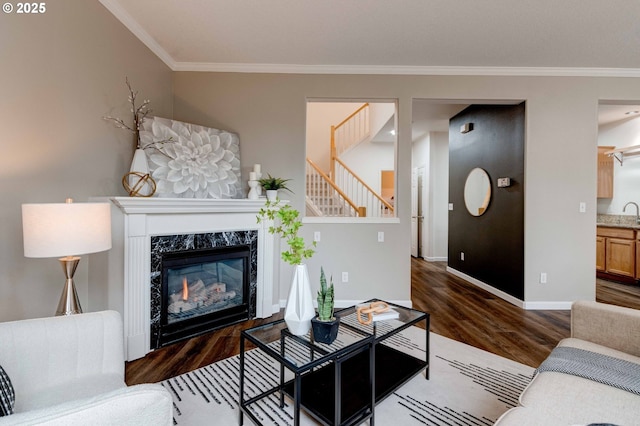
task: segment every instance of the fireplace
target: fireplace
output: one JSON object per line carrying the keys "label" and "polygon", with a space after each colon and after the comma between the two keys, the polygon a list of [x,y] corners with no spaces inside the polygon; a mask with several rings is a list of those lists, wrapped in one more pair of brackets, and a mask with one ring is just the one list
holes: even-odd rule
{"label": "fireplace", "polygon": [[111,250],[91,255],[89,261],[89,303],[95,309],[113,309],[122,313],[124,326],[126,361],[130,361],[141,358],[158,347],[160,339],[162,285],[161,274],[163,254],[184,250],[201,250],[238,245],[250,246],[249,318],[266,318],[279,310],[279,305],[274,303],[274,290],[279,284],[278,241],[267,231],[271,225],[268,221],[256,223],[256,215],[264,205],[264,200],[232,199],[185,199],[126,197],[109,197],[113,204],[112,213],[113,246]]}
{"label": "fireplace", "polygon": [[250,260],[250,245],[235,245],[233,246],[196,250],[187,250],[162,254],[161,280],[162,284],[161,311],[158,346],[163,346],[225,326],[249,319],[249,303],[251,267]]}
{"label": "fireplace", "polygon": [[231,231],[197,234],[180,234],[151,237],[151,323],[150,348],[156,349],[172,343],[256,316],[257,246],[257,230],[245,231]]}

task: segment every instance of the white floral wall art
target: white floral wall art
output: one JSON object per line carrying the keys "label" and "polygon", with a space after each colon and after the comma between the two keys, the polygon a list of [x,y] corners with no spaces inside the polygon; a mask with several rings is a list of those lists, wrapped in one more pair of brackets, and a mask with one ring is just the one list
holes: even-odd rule
{"label": "white floral wall art", "polygon": [[163,197],[190,198],[243,198],[240,172],[239,139],[237,135],[225,131],[158,117],[149,117],[143,122],[140,134],[140,144],[147,154],[150,172],[157,185],[156,196]]}

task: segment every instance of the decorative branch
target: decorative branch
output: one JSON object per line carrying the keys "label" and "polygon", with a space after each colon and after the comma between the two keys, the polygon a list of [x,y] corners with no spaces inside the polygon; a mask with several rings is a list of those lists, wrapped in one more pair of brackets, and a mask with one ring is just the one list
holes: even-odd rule
{"label": "decorative branch", "polygon": [[110,116],[103,116],[103,119],[107,121],[112,121],[116,127],[126,130],[133,133],[135,138],[136,148],[140,148],[140,141],[139,132],[146,117],[153,111],[149,108],[150,100],[146,99],[138,106],[136,106],[136,100],[138,92],[133,90],[129,82],[127,77],[124,78],[129,91],[128,101],[132,104],[130,110],[133,115],[133,125],[131,126],[127,124],[124,120]]}

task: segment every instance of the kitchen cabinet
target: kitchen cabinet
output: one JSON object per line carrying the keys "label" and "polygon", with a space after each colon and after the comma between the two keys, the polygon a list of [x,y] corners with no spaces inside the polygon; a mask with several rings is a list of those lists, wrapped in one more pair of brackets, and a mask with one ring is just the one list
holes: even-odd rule
{"label": "kitchen cabinet", "polygon": [[603,153],[615,149],[615,146],[598,146],[597,165],[597,198],[613,198],[614,158]]}
{"label": "kitchen cabinet", "polygon": [[637,236],[636,245],[636,274],[635,278],[640,280],[640,232],[636,232]]}
{"label": "kitchen cabinet", "polygon": [[596,236],[596,271],[605,271],[606,267],[605,266],[606,259],[605,255],[606,251],[605,242],[606,238],[601,236]]}
{"label": "kitchen cabinet", "polygon": [[636,241],[632,240],[613,238],[606,238],[606,272],[629,277],[635,277],[636,250]]}
{"label": "kitchen cabinet", "polygon": [[637,233],[634,229],[626,228],[620,228],[598,227],[596,241],[596,271],[614,275],[618,277],[622,277],[634,279],[638,277],[640,270],[636,272],[636,266],[640,267],[639,252],[638,247],[640,244]]}

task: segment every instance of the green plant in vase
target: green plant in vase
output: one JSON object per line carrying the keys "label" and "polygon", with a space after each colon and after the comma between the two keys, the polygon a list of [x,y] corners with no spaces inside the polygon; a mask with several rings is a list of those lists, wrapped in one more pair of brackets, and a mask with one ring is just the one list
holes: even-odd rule
{"label": "green plant in vase", "polygon": [[313,332],[314,340],[318,342],[330,344],[336,339],[339,327],[339,318],[334,316],[334,285],[331,277],[329,286],[323,269],[321,266],[320,285],[320,289],[317,294],[318,314],[312,321]]}
{"label": "green plant in vase", "polygon": [[303,237],[298,234],[302,224],[299,211],[277,199],[274,201],[266,201],[265,206],[260,209],[257,218],[258,223],[268,220],[274,223],[267,229],[271,234],[278,235],[287,242],[288,249],[281,252],[281,259],[296,267],[294,274],[285,309],[285,321],[291,333],[295,335],[306,335],[311,327],[311,320],[315,315],[311,293],[307,266],[301,262],[305,259],[310,258],[315,252],[316,241],[308,246]]}
{"label": "green plant in vase", "polygon": [[321,266],[321,272],[320,281],[321,287],[317,294],[318,312],[318,321],[331,321],[334,317],[334,288],[332,278],[330,280],[330,284],[328,287],[323,268]]}
{"label": "green plant in vase", "polygon": [[287,183],[292,179],[285,179],[273,177],[268,173],[268,177],[259,179],[258,182],[262,188],[266,191],[267,199],[274,202],[277,198],[278,190],[285,190],[292,193],[292,191],[287,187]]}

